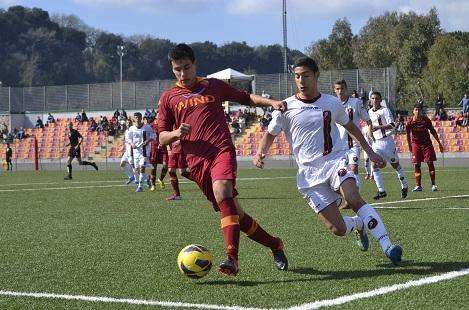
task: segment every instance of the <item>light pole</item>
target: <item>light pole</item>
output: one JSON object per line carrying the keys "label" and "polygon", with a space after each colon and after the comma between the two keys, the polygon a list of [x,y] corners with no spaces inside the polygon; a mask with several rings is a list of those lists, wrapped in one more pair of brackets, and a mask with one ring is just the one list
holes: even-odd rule
{"label": "light pole", "polygon": [[120,57],[120,105],[121,111],[123,108],[123,91],[122,72],[122,59],[125,54],[125,47],[122,45],[118,45],[117,48],[117,53]]}

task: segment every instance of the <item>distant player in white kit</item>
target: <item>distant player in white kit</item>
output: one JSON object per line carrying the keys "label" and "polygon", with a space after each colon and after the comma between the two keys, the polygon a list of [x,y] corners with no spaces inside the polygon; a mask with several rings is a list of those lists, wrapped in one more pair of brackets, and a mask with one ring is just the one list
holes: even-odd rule
{"label": "distant player in white kit", "polygon": [[138,175],[136,192],[143,192],[143,185],[146,181],[145,167],[149,164],[148,157],[150,154],[150,149],[149,142],[155,139],[155,135],[153,130],[150,125],[143,123],[142,118],[142,114],[139,112],[135,112],[134,115],[136,123],[129,128],[128,136],[131,147],[133,151],[133,164],[135,171]]}
{"label": "distant player in white kit", "polygon": [[[399,163],[399,159],[396,148],[393,136],[393,132],[395,127],[391,113],[387,107],[381,106],[382,97],[378,91],[374,91],[370,98],[373,107],[368,112],[372,123],[373,141],[374,141],[372,146],[373,150],[391,164],[392,167],[396,170],[401,186],[401,198],[403,199],[407,197],[408,189],[408,182],[405,173]],[[384,182],[382,174],[379,167],[373,164],[373,175],[378,191],[377,195],[372,198],[378,200],[387,196],[384,186]]]}
{"label": "distant player in white kit", "polygon": [[[346,111],[350,121],[352,121],[359,129],[361,121],[365,122],[371,136],[371,122],[367,110],[363,105],[363,101],[359,98],[350,97],[347,93],[347,84],[345,80],[342,80],[335,82],[334,87],[335,94],[342,104]],[[340,137],[347,143],[349,149],[348,154],[348,162],[352,171],[356,176],[358,181],[360,182],[358,171],[360,160],[360,155],[361,149],[359,143],[351,137],[343,126],[339,126]]]}
{"label": "distant player in white kit", "polygon": [[[372,150],[365,140],[357,126],[350,120],[343,107],[336,97],[319,93],[317,86],[319,71],[317,65],[314,60],[308,57],[304,57],[297,60],[294,66],[295,81],[300,93],[285,100],[287,107],[284,113],[274,111],[269,126],[260,143],[257,154],[253,158],[254,164],[261,169],[264,165],[263,160],[269,148],[278,134],[283,130],[289,142],[298,165],[297,186],[300,193],[326,226],[334,235],[343,236],[355,231],[361,250],[366,252],[369,244],[365,229],[367,228],[379,243],[383,251],[393,264],[397,265],[401,262],[402,248],[391,243],[384,224],[379,215],[372,206],[368,204],[361,198],[356,182],[356,175],[347,169],[347,146],[340,137],[337,124],[343,126],[360,144],[367,153],[372,161],[378,165],[384,165],[383,159]],[[338,204],[340,197],[338,191],[357,215],[353,217],[343,216],[339,213]]]}
{"label": "distant player in white kit", "polygon": [[129,184],[135,181],[135,178],[133,166],[133,151],[130,143],[129,136],[129,130],[132,125],[132,121],[129,117],[126,121],[126,128],[124,135],[124,151],[122,157],[121,156],[120,166],[124,171],[128,178],[128,180],[125,184]]}

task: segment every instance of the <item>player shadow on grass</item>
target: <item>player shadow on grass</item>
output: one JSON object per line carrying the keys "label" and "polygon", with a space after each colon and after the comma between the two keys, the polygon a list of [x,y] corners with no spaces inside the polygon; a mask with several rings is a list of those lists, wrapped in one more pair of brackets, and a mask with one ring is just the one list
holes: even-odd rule
{"label": "player shadow on grass", "polygon": [[469,267],[469,262],[419,262],[411,260],[401,262],[403,263],[398,267],[393,266],[391,263],[383,263],[375,265],[381,269],[361,270],[351,270],[329,271],[320,271],[310,267],[290,269],[290,271],[298,274],[313,275],[321,275],[326,276],[320,279],[323,280],[334,280],[370,277],[395,274],[428,275],[435,273],[441,273],[453,271]]}
{"label": "player shadow on grass", "polygon": [[289,279],[269,280],[264,281],[234,280],[236,279],[207,281],[196,283],[200,285],[234,285],[244,287],[256,286],[265,284],[280,283],[290,283],[320,281],[333,280],[352,279],[367,278],[397,274],[422,275],[420,276],[432,275],[436,273],[443,273],[462,269],[469,268],[469,262],[417,262],[412,260],[403,262],[400,267],[395,267],[388,263],[376,265],[381,269],[363,270],[351,270],[323,271],[317,270],[311,267],[303,267],[293,268],[284,274],[293,273],[308,276],[308,278]]}

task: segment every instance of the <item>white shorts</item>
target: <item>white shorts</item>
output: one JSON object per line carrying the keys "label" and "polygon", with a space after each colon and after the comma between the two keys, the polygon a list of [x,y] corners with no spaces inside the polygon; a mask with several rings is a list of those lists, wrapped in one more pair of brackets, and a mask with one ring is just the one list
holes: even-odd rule
{"label": "white shorts", "polygon": [[129,156],[128,152],[124,152],[123,157],[122,155],[121,160],[120,162],[122,163],[126,162],[131,163],[131,159],[132,160],[131,156]]}
{"label": "white shorts", "polygon": [[145,167],[149,166],[149,162],[148,158],[140,154],[134,154],[134,167]]}
{"label": "white shorts", "polygon": [[353,145],[352,148],[347,151],[348,164],[351,165],[355,165],[359,166],[360,161],[360,157],[361,147],[358,145]]}
{"label": "white shorts", "polygon": [[321,173],[327,177],[323,179],[323,182],[307,188],[300,188],[298,189],[303,198],[307,201],[308,205],[317,213],[319,213],[324,209],[333,203],[341,199],[341,197],[337,192],[344,181],[349,178],[353,178],[356,182],[356,177],[354,173],[348,169],[348,163],[346,158],[343,157],[338,159],[327,161],[318,173]]}
{"label": "white shorts", "polygon": [[379,155],[387,162],[392,163],[390,164],[398,163],[399,159],[394,140],[392,137],[387,137],[385,138],[376,140],[373,144],[372,147],[373,151]]}

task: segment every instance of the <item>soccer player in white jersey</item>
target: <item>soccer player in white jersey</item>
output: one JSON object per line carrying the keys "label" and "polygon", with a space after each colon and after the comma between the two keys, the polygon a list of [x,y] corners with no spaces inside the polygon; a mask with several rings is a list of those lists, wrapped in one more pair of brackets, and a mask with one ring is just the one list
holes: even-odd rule
{"label": "soccer player in white jersey", "polygon": [[[373,142],[372,149],[378,154],[391,164],[392,167],[396,170],[401,186],[401,198],[403,199],[407,197],[408,187],[408,182],[405,173],[399,163],[399,159],[396,148],[393,136],[393,132],[395,127],[391,114],[388,108],[381,106],[382,97],[378,91],[374,91],[370,98],[373,107],[368,112],[372,122]],[[384,186],[384,182],[380,167],[378,167],[373,163],[373,175],[378,191],[377,195],[373,198],[376,200],[383,198],[387,196]]]}
{"label": "soccer player in white jersey", "polygon": [[[371,136],[371,123],[367,109],[363,106],[363,101],[359,98],[350,97],[347,93],[347,84],[345,80],[340,80],[335,82],[334,87],[334,91],[337,97],[340,101],[345,109],[350,120],[359,128],[361,121],[365,122]],[[338,126],[341,138],[347,143],[349,148],[348,155],[348,162],[352,171],[356,176],[359,183],[358,169],[360,160],[360,155],[361,149],[359,143],[351,137],[343,126]]]}
{"label": "soccer player in white jersey", "polygon": [[146,180],[145,168],[148,164],[148,157],[150,153],[150,149],[149,142],[155,139],[155,136],[153,130],[150,125],[143,123],[142,119],[142,115],[140,112],[134,113],[136,124],[130,127],[128,135],[129,140],[131,147],[133,151],[133,163],[135,170],[138,175],[137,186],[136,192],[143,192],[143,185]]}
{"label": "soccer player in white jersey", "polygon": [[[314,60],[308,57],[304,57],[297,60],[294,66],[295,80],[299,93],[285,100],[287,108],[284,112],[273,112],[273,117],[253,159],[253,163],[259,168],[263,168],[265,155],[276,137],[283,130],[289,142],[298,165],[297,184],[298,189],[309,205],[317,214],[329,231],[338,236],[343,236],[355,231],[362,251],[367,251],[368,245],[367,228],[379,243],[383,251],[393,264],[397,265],[401,262],[402,248],[398,245],[393,245],[388,235],[384,224],[379,215],[372,206],[365,202],[360,195],[356,182],[356,175],[347,169],[347,146],[340,137],[337,124],[344,126],[368,154],[371,160],[378,165],[384,165],[383,159],[372,150],[357,127],[348,117],[341,103],[334,96],[319,93],[317,83],[319,72],[317,65]],[[340,200],[339,191],[352,210],[356,211],[357,217],[341,216],[338,206]]]}
{"label": "soccer player in white jersey", "polygon": [[129,117],[126,121],[126,128],[124,135],[124,151],[120,162],[120,166],[124,171],[128,178],[128,180],[125,184],[129,184],[135,181],[135,178],[133,166],[133,152],[132,148],[130,144],[129,135],[129,130],[132,125],[132,121]]}

